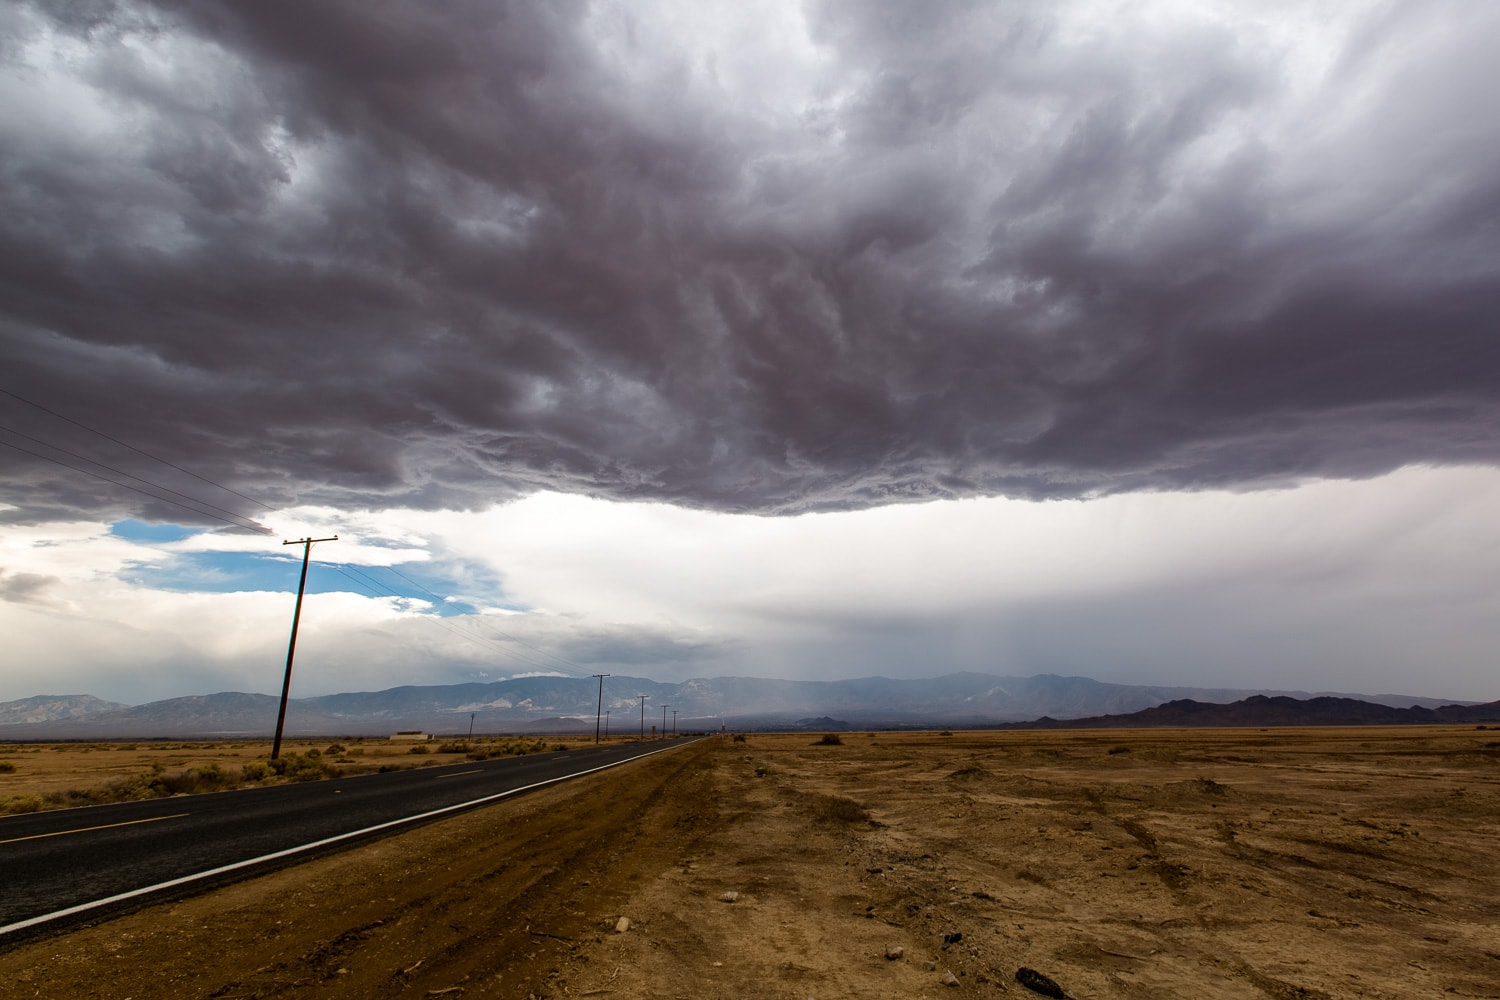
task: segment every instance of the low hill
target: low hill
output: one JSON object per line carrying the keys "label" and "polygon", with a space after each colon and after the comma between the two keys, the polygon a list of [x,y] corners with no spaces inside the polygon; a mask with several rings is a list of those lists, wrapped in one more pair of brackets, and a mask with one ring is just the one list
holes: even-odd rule
{"label": "low hill", "polygon": [[1134,713],[1065,720],[1045,718],[1013,726],[1017,728],[1079,729],[1084,728],[1239,727],[1500,723],[1500,701],[1475,705],[1454,704],[1431,708],[1417,706],[1398,708],[1344,697],[1318,697],[1307,699],[1258,695],[1226,704],[1204,703],[1189,699],[1176,700]]}

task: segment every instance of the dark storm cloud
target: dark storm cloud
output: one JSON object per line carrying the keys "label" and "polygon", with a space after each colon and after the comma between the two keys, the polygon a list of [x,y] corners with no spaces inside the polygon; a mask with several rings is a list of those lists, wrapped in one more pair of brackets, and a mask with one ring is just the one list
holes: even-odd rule
{"label": "dark storm cloud", "polygon": [[[802,8],[800,47],[705,54],[686,36],[651,34],[643,5],[350,3],[107,3],[13,7],[0,17],[5,63],[0,158],[0,387],[269,503],[474,506],[544,488],[769,513],[982,493],[1046,497],[1372,475],[1409,463],[1494,462],[1500,455],[1500,128],[1486,109],[1500,13],[1471,5],[1387,5],[1303,46],[1305,27],[1118,17],[1090,24],[1086,8],[824,3]],[[184,512],[5,447],[0,464],[13,517]],[[0,442],[64,460],[37,438],[252,516],[265,512],[3,396]]]}
{"label": "dark storm cloud", "polygon": [[54,600],[49,593],[61,584],[61,580],[56,577],[32,573],[9,573],[0,566],[0,601],[37,604],[50,603]]}

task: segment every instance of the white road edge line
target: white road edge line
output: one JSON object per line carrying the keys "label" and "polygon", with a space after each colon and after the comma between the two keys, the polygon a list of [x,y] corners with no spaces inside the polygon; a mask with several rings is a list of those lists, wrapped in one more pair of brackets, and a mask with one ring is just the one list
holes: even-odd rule
{"label": "white road edge line", "polygon": [[486,803],[649,757],[682,746],[678,744],[587,770],[534,783],[485,797],[398,819],[223,866],[71,907],[0,927],[0,936],[93,909],[278,859],[382,830]]}

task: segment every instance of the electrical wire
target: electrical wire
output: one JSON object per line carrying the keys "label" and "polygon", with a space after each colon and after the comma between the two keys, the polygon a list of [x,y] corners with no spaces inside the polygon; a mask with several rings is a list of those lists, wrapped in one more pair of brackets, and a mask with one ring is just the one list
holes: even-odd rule
{"label": "electrical wire", "polygon": [[[233,518],[237,518],[248,523],[240,526],[249,527],[270,533],[269,529],[265,529],[250,518],[232,511],[180,492],[171,488],[113,467],[62,447],[4,425],[0,425],[0,431],[14,435],[82,461],[163,491],[209,509],[201,512],[215,511]],[[56,463],[83,473],[88,471],[58,462]],[[157,497],[170,503],[166,497]],[[28,454],[37,454],[32,451]],[[128,485],[122,483],[116,485]]]}
{"label": "electrical wire", "polygon": [[[268,535],[275,534],[270,529],[247,518],[241,518],[246,524],[206,511],[195,508],[148,491],[110,478],[90,470],[76,467],[52,457],[38,453],[6,441],[0,441],[0,445],[93,477],[174,506],[181,508],[197,515],[210,517],[236,527]],[[145,480],[137,480],[153,486],[157,485]]]}
{"label": "electrical wire", "polygon": [[0,393],[73,425],[192,477],[264,508],[270,512],[280,512],[283,508],[277,508],[191,471],[87,425],[1,387]]}

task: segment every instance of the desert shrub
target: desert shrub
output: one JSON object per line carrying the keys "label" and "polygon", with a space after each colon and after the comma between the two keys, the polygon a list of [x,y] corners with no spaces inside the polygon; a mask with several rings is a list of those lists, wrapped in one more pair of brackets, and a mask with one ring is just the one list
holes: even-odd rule
{"label": "desert shrub", "polygon": [[152,793],[152,797],[163,795],[194,794],[218,790],[238,784],[235,778],[216,764],[209,764],[169,775],[165,774],[154,775],[147,786]]}
{"label": "desert shrub", "polygon": [[346,754],[346,749],[341,743],[333,743],[324,750],[324,753],[331,756],[340,756]]}
{"label": "desert shrub", "polygon": [[737,734],[733,735],[732,742],[741,743],[746,742],[746,737],[742,734]]}
{"label": "desert shrub", "polygon": [[9,814],[17,814],[37,812],[43,809],[46,803],[42,796],[33,794],[12,796],[0,801],[0,813]]}
{"label": "desert shrub", "polygon": [[409,754],[425,754],[429,753],[428,747],[424,745],[419,744],[411,747],[408,751]]}
{"label": "desert shrub", "polygon": [[528,754],[545,753],[550,749],[559,751],[567,749],[566,745],[559,743],[550,748],[544,740],[539,738],[529,741],[517,738],[494,740],[484,745],[471,748],[467,755],[470,760],[482,760],[506,756],[523,756]]}
{"label": "desert shrub", "polygon": [[14,773],[16,770],[16,766],[12,761],[6,760],[0,760],[0,773]]}
{"label": "desert shrub", "polygon": [[810,793],[806,796],[809,808],[815,820],[830,823],[847,824],[869,822],[871,818],[865,808],[857,802],[844,796]]}
{"label": "desert shrub", "polygon": [[144,800],[183,794],[203,793],[237,786],[243,777],[225,771],[215,763],[169,774],[158,761],[147,771],[116,779],[101,786],[47,793],[39,798],[41,804],[35,808],[64,808],[107,803]]}
{"label": "desert shrub", "polygon": [[344,755],[351,757],[360,756],[364,755],[365,751],[363,747],[356,747],[347,750]]}
{"label": "desert shrub", "polygon": [[270,776],[273,772],[268,762],[256,760],[248,762],[242,766],[242,780],[250,782],[258,782]]}
{"label": "desert shrub", "polygon": [[950,737],[954,735],[952,731],[945,729],[938,734],[941,736]]}
{"label": "desert shrub", "polygon": [[829,733],[823,735],[819,740],[815,741],[814,745],[842,745],[843,741],[839,735],[835,733]]}
{"label": "desert shrub", "polygon": [[289,753],[277,759],[265,763],[273,773],[295,782],[316,780],[341,776],[343,771],[335,765],[324,761],[320,755]]}
{"label": "desert shrub", "polygon": [[1106,752],[1110,755],[1115,755],[1128,753],[1132,752],[1130,746],[1120,745],[1118,746],[1112,747]]}
{"label": "desert shrub", "polygon": [[469,744],[462,742],[444,742],[436,748],[436,753],[467,753],[469,750]]}
{"label": "desert shrub", "polygon": [[1201,777],[1194,780],[1193,785],[1204,794],[1224,796],[1228,790],[1228,786],[1222,784],[1210,778],[1203,778]]}
{"label": "desert shrub", "polygon": [[558,743],[554,745],[553,750],[555,752],[562,752],[568,749],[567,745],[563,743]]}

